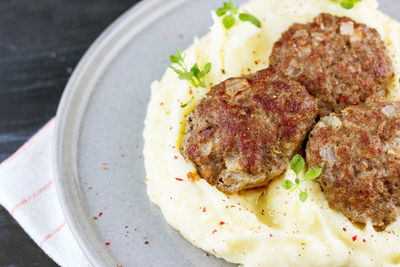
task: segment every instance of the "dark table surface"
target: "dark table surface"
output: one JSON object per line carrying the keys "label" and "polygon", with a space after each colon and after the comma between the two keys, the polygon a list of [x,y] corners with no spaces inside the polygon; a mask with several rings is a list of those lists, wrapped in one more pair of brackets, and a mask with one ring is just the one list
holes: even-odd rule
{"label": "dark table surface", "polygon": [[[63,90],[73,69],[89,46],[106,27],[123,12],[135,4],[138,0],[0,0],[0,162],[6,159],[37,131],[37,129],[54,116]],[[31,239],[7,212],[0,205],[0,266],[57,266]]]}

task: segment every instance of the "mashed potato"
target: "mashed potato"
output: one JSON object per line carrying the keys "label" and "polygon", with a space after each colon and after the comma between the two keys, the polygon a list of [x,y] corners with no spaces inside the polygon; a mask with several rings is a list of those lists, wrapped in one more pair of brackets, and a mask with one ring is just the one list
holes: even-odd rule
{"label": "mashed potato", "polygon": [[[385,266],[400,264],[400,220],[392,224],[383,232],[376,232],[370,223],[365,226],[354,226],[340,213],[329,208],[318,183],[314,181],[305,182],[301,187],[309,193],[309,198],[305,204],[298,201],[298,192],[288,192],[280,187],[282,179],[294,179],[294,173],[289,171],[274,181],[266,188],[229,196],[222,193],[203,180],[192,182],[187,177],[187,173],[195,171],[193,164],[184,160],[179,151],[180,142],[184,129],[184,116],[193,109],[208,89],[198,88],[191,88],[189,83],[179,80],[173,70],[167,70],[161,81],[154,82],[152,86],[152,95],[145,124],[145,146],[144,150],[147,179],[148,196],[160,207],[167,221],[193,244],[230,262],[251,266]],[[378,30],[387,46],[396,72],[388,97],[399,100],[400,48],[400,24],[376,10],[378,5],[375,0],[364,0],[350,10],[343,9],[336,3],[326,0],[253,0],[242,7],[262,20],[263,26],[260,30],[249,23],[239,23],[227,32],[219,19],[213,14],[215,22],[208,34],[199,40],[195,40],[193,45],[185,51],[188,65],[198,62],[201,67],[207,62],[212,62],[212,71],[206,78],[210,85],[216,84],[228,78],[250,73],[266,67],[273,44],[293,22],[307,23],[320,13],[325,12],[341,16],[348,16]],[[180,107],[181,103],[187,103],[193,95],[195,99],[185,108]]]}

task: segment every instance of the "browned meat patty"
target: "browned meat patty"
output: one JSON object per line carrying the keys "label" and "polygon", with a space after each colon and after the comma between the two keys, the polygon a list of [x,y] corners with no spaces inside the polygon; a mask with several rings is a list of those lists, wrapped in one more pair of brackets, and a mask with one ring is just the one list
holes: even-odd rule
{"label": "browned meat patty", "polygon": [[349,107],[343,110],[341,114],[333,114],[320,120],[310,135],[306,150],[307,159],[310,168],[323,168],[323,172],[318,179],[323,189],[325,196],[331,207],[340,211],[353,222],[366,223],[370,219],[375,227],[384,227],[396,220],[399,211],[400,199],[400,102],[391,102],[377,95],[368,99],[365,104]]}
{"label": "browned meat patty", "polygon": [[293,24],[274,45],[270,58],[270,64],[304,85],[310,94],[317,98],[320,116],[327,115],[331,112],[338,112],[345,107],[365,102],[366,98],[376,93],[384,95],[393,76],[392,63],[387,54],[385,46],[376,30],[354,21],[346,17],[339,17],[328,14],[321,14],[310,24]]}
{"label": "browned meat patty", "polygon": [[279,175],[284,171],[294,153],[299,149],[309,130],[314,126],[317,113],[317,107],[316,102],[299,83],[292,81],[282,73],[270,68],[246,77],[229,79],[213,87],[206,95],[199,104],[186,118],[186,129],[181,148],[183,155],[194,163],[200,176],[223,192],[232,193],[245,189],[266,185],[270,180]]}

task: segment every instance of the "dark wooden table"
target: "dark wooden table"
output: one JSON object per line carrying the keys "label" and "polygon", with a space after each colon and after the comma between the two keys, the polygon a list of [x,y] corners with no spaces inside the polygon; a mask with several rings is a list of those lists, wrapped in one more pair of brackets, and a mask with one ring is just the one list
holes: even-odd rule
{"label": "dark wooden table", "polygon": [[[118,16],[139,1],[133,0],[0,0],[0,162],[4,160],[34,134],[37,129],[54,116],[63,90],[72,71],[86,50],[99,34]],[[0,266],[51,266],[56,265],[30,238],[8,213],[0,205]]]}

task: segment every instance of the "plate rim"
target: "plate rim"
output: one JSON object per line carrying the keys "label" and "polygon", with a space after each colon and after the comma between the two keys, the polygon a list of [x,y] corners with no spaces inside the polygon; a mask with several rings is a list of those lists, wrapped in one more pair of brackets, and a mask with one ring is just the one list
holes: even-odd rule
{"label": "plate rim", "polygon": [[[63,148],[66,138],[76,138],[80,135],[79,131],[75,132],[75,137],[68,136],[67,130],[73,133],[73,129],[77,122],[71,124],[71,119],[80,115],[70,114],[71,108],[71,102],[75,94],[79,91],[84,91],[91,88],[80,88],[79,84],[85,78],[85,74],[93,62],[99,55],[102,49],[112,42],[112,37],[121,32],[125,23],[131,20],[135,21],[135,16],[145,16],[149,9],[158,17],[164,14],[172,8],[182,3],[188,2],[194,0],[142,0],[124,12],[107,27],[94,41],[83,55],[72,74],[65,88],[56,112],[56,119],[53,138],[52,161],[53,172],[58,200],[68,226],[73,236],[80,248],[91,264],[98,266],[107,266],[118,265],[108,249],[100,243],[91,241],[88,235],[95,233],[90,229],[88,220],[85,216],[83,221],[74,215],[78,213],[83,213],[82,206],[72,206],[70,196],[77,196],[77,192],[70,192],[67,188],[68,181],[74,179],[70,176],[73,171],[70,165],[65,165],[65,152]],[[135,23],[131,30],[138,30],[130,37],[132,38],[144,30],[151,20],[147,22],[143,22],[136,20],[139,23]],[[68,153],[74,155],[73,151]],[[73,210],[77,208],[81,211]]]}

